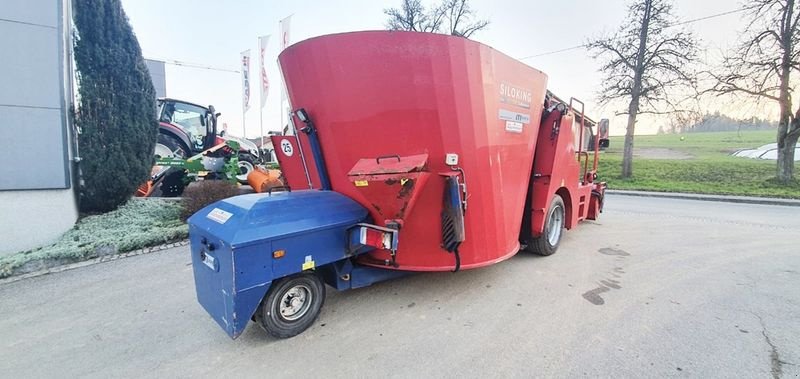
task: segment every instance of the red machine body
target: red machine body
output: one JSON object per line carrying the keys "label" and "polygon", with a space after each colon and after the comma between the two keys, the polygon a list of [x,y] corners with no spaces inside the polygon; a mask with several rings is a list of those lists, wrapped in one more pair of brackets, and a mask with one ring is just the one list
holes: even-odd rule
{"label": "red machine body", "polygon": [[[604,185],[593,183],[596,163],[590,168],[583,129],[591,121],[573,108],[545,111],[545,106],[560,103],[547,95],[547,75],[489,47],[467,39],[428,33],[378,31],[338,34],[314,38],[292,45],[282,52],[279,59],[292,107],[305,109],[315,125],[332,189],[353,199],[368,209],[375,224],[399,230],[400,240],[397,251],[377,250],[361,257],[358,263],[385,268],[414,271],[446,271],[454,269],[454,255],[443,247],[444,195],[448,178],[456,180],[462,188],[464,239],[457,248],[461,269],[481,267],[504,260],[520,250],[520,239],[540,237],[549,202],[557,193],[563,197],[567,210],[567,229],[583,218],[595,218],[600,209]],[[321,187],[309,139],[302,135],[272,137],[286,181],[293,189]]]}

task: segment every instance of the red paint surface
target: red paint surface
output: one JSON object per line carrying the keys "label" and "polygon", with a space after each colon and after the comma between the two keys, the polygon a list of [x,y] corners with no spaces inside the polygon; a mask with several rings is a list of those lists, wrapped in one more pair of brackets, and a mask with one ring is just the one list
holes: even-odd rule
{"label": "red paint surface", "polygon": [[[271,136],[270,138],[273,144],[278,161],[285,180],[285,184],[293,190],[312,189],[309,185],[309,178],[314,188],[320,188],[319,178],[310,153],[306,154],[309,150],[308,146],[303,152],[299,148],[296,136]],[[288,142],[291,154],[283,150],[283,140]],[[305,167],[307,166],[310,174],[306,177]],[[304,156],[306,159],[306,166],[304,166],[303,160]]]}
{"label": "red paint surface", "polygon": [[[394,32],[359,32],[318,37],[298,43],[284,50],[279,59],[293,108],[306,108],[317,127],[333,189],[354,199],[369,209],[374,219],[379,223],[383,217],[348,177],[348,173],[360,159],[391,155],[410,156],[427,153],[429,178],[422,188],[417,188],[416,206],[405,217],[396,258],[401,270],[444,271],[453,269],[454,257],[441,248],[441,215],[445,179],[437,174],[451,171],[445,164],[445,153],[459,154],[459,166],[465,170],[469,193],[469,207],[466,214],[466,240],[460,247],[462,269],[484,266],[504,259],[519,251],[518,239],[546,86],[546,75],[487,46],[462,38],[426,33]],[[531,120],[517,133],[506,130],[506,121],[499,119],[500,109],[527,114]],[[519,99],[506,97],[502,103],[501,85],[529,92],[528,108],[521,106]],[[296,172],[298,165],[282,167],[291,186],[305,174]],[[306,136],[300,136],[309,167],[314,166]],[[383,250],[368,257],[379,261],[388,258],[388,254]],[[374,264],[370,259],[361,263]]]}

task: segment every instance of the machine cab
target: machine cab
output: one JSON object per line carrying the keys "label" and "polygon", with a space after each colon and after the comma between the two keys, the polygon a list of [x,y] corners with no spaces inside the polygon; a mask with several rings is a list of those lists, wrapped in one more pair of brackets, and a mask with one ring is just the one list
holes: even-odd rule
{"label": "machine cab", "polygon": [[188,137],[191,151],[201,151],[211,147],[215,144],[217,117],[220,115],[214,111],[213,107],[208,108],[190,103],[172,99],[163,98],[158,100],[158,108],[159,122],[168,124],[173,127],[177,128]]}

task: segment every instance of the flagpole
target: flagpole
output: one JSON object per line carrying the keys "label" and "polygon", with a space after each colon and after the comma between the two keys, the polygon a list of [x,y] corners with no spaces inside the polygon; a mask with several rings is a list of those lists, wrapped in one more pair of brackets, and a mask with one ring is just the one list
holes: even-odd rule
{"label": "flagpole", "polygon": [[262,148],[263,150],[264,143],[264,139],[263,120],[263,108],[259,108],[260,120],[260,129],[261,143],[259,147],[259,153],[260,155]]}

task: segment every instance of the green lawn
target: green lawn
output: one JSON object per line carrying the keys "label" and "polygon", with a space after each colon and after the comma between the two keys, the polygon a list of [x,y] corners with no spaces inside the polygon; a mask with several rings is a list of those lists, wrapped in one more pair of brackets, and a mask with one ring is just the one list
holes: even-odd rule
{"label": "green lawn", "polygon": [[[696,133],[647,136],[636,136],[634,144],[635,149],[644,149],[643,156],[634,157],[634,178],[624,180],[620,178],[622,159],[623,137],[611,137],[611,147],[601,155],[598,171],[601,180],[608,181],[610,189],[642,190],[668,192],[683,192],[789,198],[800,198],[800,181],[788,186],[780,186],[774,182],[775,172],[775,161],[733,157],[729,153],[739,149],[756,147],[775,141],[775,131],[753,131],[739,133],[735,132]],[[655,148],[668,149],[678,155],[686,155],[688,159],[653,159],[647,156],[647,150]]]}

